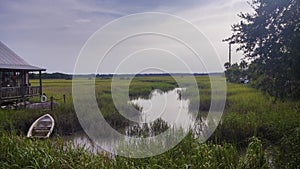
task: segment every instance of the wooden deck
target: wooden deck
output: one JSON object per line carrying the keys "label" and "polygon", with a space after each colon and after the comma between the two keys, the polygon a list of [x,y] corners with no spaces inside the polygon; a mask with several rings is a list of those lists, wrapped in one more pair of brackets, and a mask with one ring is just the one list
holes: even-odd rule
{"label": "wooden deck", "polygon": [[39,96],[40,94],[40,86],[28,86],[30,87],[25,86],[23,87],[1,87],[0,90],[0,99],[2,102],[9,101],[17,100],[19,99],[26,98],[34,96]]}

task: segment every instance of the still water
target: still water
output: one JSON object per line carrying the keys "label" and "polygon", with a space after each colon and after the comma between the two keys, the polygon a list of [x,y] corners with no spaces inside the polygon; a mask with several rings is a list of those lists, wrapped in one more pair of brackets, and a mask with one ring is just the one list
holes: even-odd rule
{"label": "still water", "polygon": [[[193,116],[189,111],[189,107],[190,99],[184,99],[181,97],[183,92],[187,89],[183,88],[175,88],[175,89],[165,92],[156,89],[152,91],[148,98],[140,98],[128,101],[128,104],[132,104],[140,108],[141,118],[140,116],[141,123],[138,124],[141,126],[145,123],[153,123],[156,119],[160,118],[166,122],[171,127],[183,128],[184,130],[188,130],[191,126],[196,117]],[[69,141],[73,141],[74,146],[84,146],[90,151],[94,152],[101,151],[101,148],[96,146],[83,131],[70,136],[64,138]],[[118,140],[108,140],[102,139],[103,142],[101,143],[103,149],[110,149],[110,144],[118,144]]]}
{"label": "still water", "polygon": [[140,98],[133,100],[129,102],[132,103],[142,108],[141,110],[141,114],[142,122],[146,123],[150,123],[155,121],[156,119],[160,118],[168,123],[169,125],[179,127],[186,128],[191,127],[188,125],[190,125],[193,119],[192,115],[189,112],[189,100],[187,99],[182,99],[181,97],[181,93],[187,89],[179,88],[175,88],[174,90],[163,92],[159,90],[155,90],[150,94],[150,98],[148,99]]}

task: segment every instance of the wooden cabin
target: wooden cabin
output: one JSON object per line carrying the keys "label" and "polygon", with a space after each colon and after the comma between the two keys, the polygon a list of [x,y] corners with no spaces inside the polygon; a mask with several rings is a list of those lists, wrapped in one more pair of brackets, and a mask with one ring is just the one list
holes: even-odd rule
{"label": "wooden cabin", "polygon": [[[47,69],[40,68],[29,64],[0,41],[0,105],[13,102],[20,101],[24,101],[30,97],[37,96],[42,96],[42,85],[41,72]],[[39,86],[32,86],[29,81],[29,72],[34,72],[39,73]]]}

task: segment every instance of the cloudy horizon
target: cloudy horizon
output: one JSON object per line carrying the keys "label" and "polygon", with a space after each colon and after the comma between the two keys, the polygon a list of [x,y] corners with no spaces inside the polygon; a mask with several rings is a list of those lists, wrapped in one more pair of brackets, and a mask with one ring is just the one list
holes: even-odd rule
{"label": "cloudy horizon", "polygon": [[[81,49],[90,36],[99,29],[116,19],[132,14],[147,12],[161,12],[181,17],[193,24],[203,33],[212,44],[222,63],[225,63],[228,59],[228,44],[221,41],[231,35],[231,25],[235,23],[240,22],[237,13],[251,11],[251,7],[248,5],[246,0],[215,0],[211,1],[205,0],[191,0],[190,2],[169,0],[165,1],[148,1],[144,0],[140,1],[125,1],[117,0],[113,1],[105,0],[98,1],[94,0],[82,1],[78,0],[44,1],[29,0],[25,2],[21,1],[0,1],[0,19],[2,24],[0,28],[1,41],[9,47],[15,52],[31,64],[46,68],[48,72],[52,72],[73,73],[75,63]],[[233,51],[233,62],[237,62],[241,59],[242,55]],[[107,69],[98,73],[106,73],[111,72],[111,70]]]}

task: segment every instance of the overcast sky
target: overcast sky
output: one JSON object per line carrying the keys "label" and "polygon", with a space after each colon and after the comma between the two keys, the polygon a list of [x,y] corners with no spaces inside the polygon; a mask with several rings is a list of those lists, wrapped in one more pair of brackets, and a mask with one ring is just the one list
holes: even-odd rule
{"label": "overcast sky", "polygon": [[[136,13],[147,12],[162,12],[178,16],[183,18],[195,25],[208,39],[212,44],[220,58],[222,64],[228,60],[228,45],[221,40],[231,35],[231,25],[235,23],[239,22],[238,13],[252,11],[246,0],[190,0],[186,1],[180,0],[166,0],[162,1],[154,0],[76,0],[55,0],[51,1],[29,0],[26,1],[16,0],[14,1],[0,1],[0,20],[1,24],[0,29],[0,40],[31,64],[46,68],[48,72],[58,72],[73,73],[75,63],[81,49],[90,36],[96,31],[106,24],[123,16]],[[233,51],[233,62],[240,62],[241,54]],[[100,73],[106,73],[111,72],[111,70],[103,68]]]}

